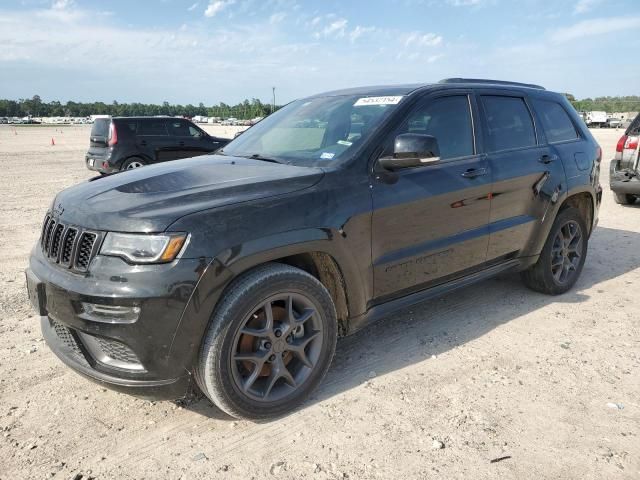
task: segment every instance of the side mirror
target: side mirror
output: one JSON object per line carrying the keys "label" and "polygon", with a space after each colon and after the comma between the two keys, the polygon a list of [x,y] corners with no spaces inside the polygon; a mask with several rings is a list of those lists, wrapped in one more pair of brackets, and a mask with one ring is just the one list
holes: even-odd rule
{"label": "side mirror", "polygon": [[379,162],[382,167],[388,170],[395,170],[423,166],[430,164],[437,163],[440,159],[440,155],[438,143],[436,138],[429,135],[408,133],[398,135],[395,140],[394,145],[394,152],[392,156],[379,158]]}

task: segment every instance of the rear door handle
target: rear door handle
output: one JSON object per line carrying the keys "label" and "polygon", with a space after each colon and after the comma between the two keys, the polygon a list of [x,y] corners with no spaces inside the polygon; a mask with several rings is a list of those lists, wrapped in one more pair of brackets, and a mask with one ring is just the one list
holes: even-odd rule
{"label": "rear door handle", "polygon": [[485,168],[477,168],[473,169],[469,169],[462,173],[461,175],[465,178],[474,178],[488,174],[487,173],[487,169]]}
{"label": "rear door handle", "polygon": [[184,146],[185,145],[184,141],[180,141],[179,144],[179,146]]}
{"label": "rear door handle", "polygon": [[147,144],[146,140],[142,140],[140,143],[141,146],[146,146]]}
{"label": "rear door handle", "polygon": [[546,154],[540,157],[539,161],[544,164],[548,164],[558,159],[557,155],[553,154],[552,155]]}

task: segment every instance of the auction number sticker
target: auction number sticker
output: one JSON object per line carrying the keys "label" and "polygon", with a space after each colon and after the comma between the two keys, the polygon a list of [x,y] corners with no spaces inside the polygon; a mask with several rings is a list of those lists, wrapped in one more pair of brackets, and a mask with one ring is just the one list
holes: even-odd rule
{"label": "auction number sticker", "polygon": [[396,105],[402,100],[403,96],[378,96],[376,97],[363,97],[358,99],[354,104],[354,106],[377,105]]}

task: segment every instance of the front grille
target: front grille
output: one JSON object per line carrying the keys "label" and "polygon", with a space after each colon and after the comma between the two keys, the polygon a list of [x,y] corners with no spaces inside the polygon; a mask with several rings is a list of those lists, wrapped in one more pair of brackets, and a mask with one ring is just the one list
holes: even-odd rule
{"label": "front grille", "polygon": [[59,340],[71,353],[75,359],[84,364],[88,364],[86,359],[72,330],[64,325],[50,318],[49,320]]}
{"label": "front grille", "polygon": [[97,252],[100,236],[99,232],[86,231],[74,226],[70,226],[55,220],[49,213],[45,218],[42,229],[40,244],[44,254],[51,262],[60,264],[79,272],[86,272],[92,259]]}
{"label": "front grille", "polygon": [[111,359],[130,364],[139,364],[138,356],[127,346],[117,341],[99,337],[95,337],[103,353]]}

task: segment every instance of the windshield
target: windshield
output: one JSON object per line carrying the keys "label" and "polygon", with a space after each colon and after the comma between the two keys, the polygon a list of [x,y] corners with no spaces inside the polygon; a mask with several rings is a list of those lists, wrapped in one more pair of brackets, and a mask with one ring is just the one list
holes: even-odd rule
{"label": "windshield", "polygon": [[227,155],[258,158],[303,166],[330,166],[349,158],[358,147],[364,143],[375,129],[396,107],[402,96],[373,97],[351,96],[331,96],[294,101],[263,120],[228,144],[220,153]]}

